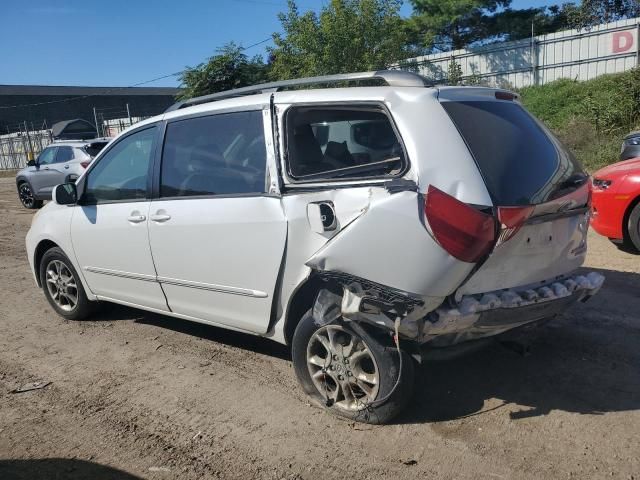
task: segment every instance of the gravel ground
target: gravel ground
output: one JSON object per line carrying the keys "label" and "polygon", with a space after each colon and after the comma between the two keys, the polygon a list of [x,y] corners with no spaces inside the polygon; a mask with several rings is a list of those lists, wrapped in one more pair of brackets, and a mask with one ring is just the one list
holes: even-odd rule
{"label": "gravel ground", "polygon": [[[529,356],[522,356],[498,344],[453,360],[430,361],[419,369],[418,388],[409,410],[391,426],[370,426],[343,421],[310,406],[296,384],[287,349],[271,341],[113,305],[91,321],[69,322],[55,315],[34,283],[26,261],[24,238],[33,214],[19,206],[12,179],[0,179],[0,265],[2,289],[0,316],[0,478],[183,479],[222,478],[312,479],[327,478],[437,478],[476,479],[603,478],[640,479],[640,257],[622,253],[606,240],[591,233],[587,267],[608,277],[598,296],[545,325]],[[52,382],[47,388],[13,395],[12,389],[37,379]]]}

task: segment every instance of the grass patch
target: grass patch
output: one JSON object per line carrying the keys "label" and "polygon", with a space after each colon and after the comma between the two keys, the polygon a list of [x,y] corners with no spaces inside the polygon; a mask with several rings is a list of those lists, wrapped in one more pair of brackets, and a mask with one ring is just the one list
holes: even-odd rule
{"label": "grass patch", "polygon": [[527,87],[520,90],[522,101],[528,110],[545,122],[574,153],[587,169],[592,172],[606,165],[618,161],[623,136],[633,130],[640,129],[640,69],[634,69],[620,74],[603,75],[590,81],[579,82],[567,79],[563,79],[541,86]]}

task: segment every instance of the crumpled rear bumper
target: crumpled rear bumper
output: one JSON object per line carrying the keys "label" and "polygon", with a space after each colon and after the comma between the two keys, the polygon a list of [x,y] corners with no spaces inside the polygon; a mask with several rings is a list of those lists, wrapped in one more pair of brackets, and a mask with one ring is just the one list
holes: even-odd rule
{"label": "crumpled rear bumper", "polygon": [[536,286],[527,286],[476,295],[466,295],[455,307],[441,307],[430,313],[426,318],[422,328],[422,341],[437,346],[453,345],[461,342],[498,334],[525,324],[554,316],[564,311],[569,305],[580,300],[584,301],[596,294],[603,284],[604,276],[596,272],[592,272],[586,275],[574,275]]}

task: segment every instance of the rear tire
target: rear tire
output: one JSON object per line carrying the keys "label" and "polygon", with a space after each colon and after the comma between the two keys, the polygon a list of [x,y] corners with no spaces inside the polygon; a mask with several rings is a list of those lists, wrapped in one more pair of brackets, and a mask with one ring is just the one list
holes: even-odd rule
{"label": "rear tire", "polygon": [[628,219],[626,230],[625,245],[637,253],[640,253],[640,204],[638,202],[632,210]]}
{"label": "rear tire", "polygon": [[60,248],[54,247],[45,252],[40,263],[39,272],[42,287],[46,298],[55,311],[60,315],[69,320],[83,320],[93,313],[96,307],[95,303],[88,300],[78,274],[69,259]]}
{"label": "rear tire", "polygon": [[[313,403],[339,416],[371,424],[385,424],[402,411],[411,398],[414,384],[414,370],[413,359],[402,350],[402,368],[400,372],[400,358],[395,346],[387,345],[368,334],[364,337],[348,322],[338,321],[323,325],[313,317],[310,309],[303,317],[297,326],[292,341],[292,358],[296,375],[303,389]],[[400,373],[400,380],[396,385]]]}
{"label": "rear tire", "polygon": [[23,206],[28,209],[38,209],[42,207],[44,201],[36,199],[29,183],[25,181],[23,181],[18,184],[18,192],[19,198]]}

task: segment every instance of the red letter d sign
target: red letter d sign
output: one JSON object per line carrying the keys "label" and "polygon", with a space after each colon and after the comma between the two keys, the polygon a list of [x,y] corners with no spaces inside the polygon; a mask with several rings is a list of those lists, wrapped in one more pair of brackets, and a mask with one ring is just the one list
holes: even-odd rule
{"label": "red letter d sign", "polygon": [[624,31],[622,32],[614,32],[612,35],[612,53],[619,53],[624,52],[630,50],[634,43],[634,39],[632,33],[628,31]]}

